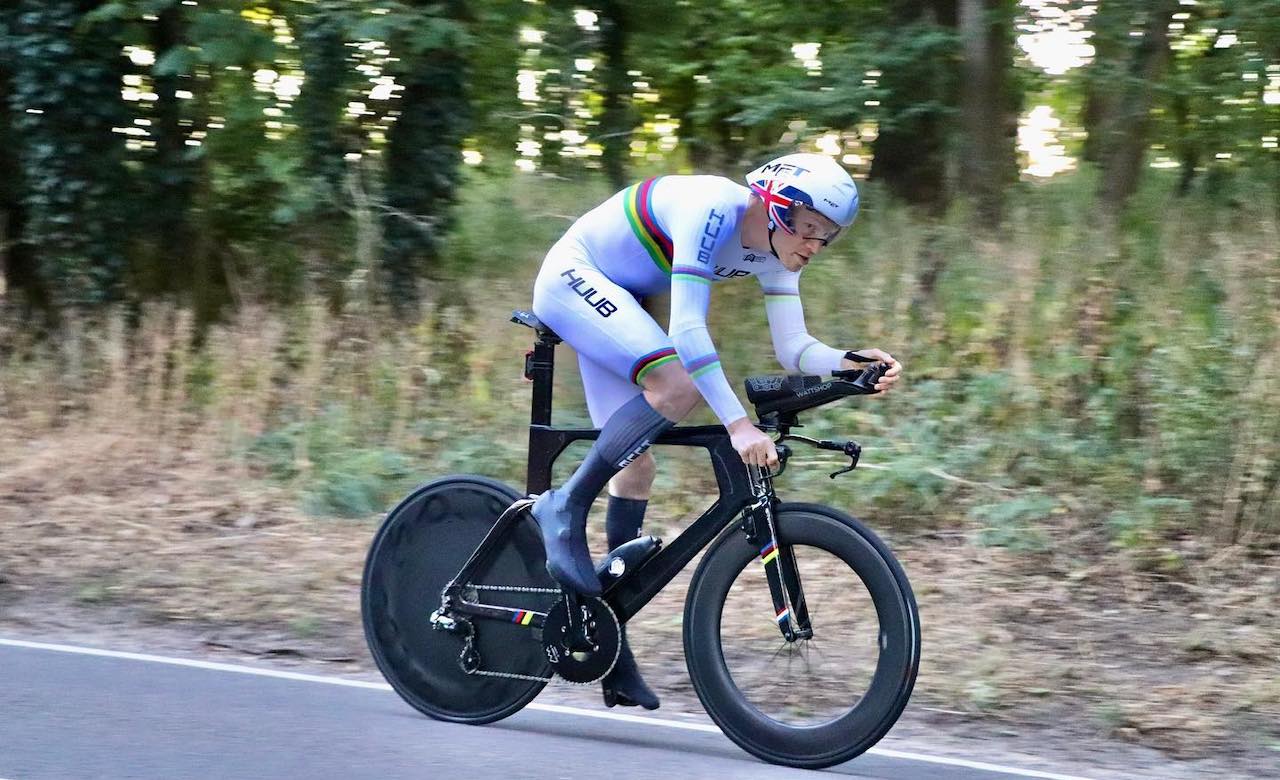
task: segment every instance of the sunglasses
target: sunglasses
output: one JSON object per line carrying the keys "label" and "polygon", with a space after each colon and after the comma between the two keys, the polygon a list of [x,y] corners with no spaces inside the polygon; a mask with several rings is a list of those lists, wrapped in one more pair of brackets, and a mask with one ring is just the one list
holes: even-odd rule
{"label": "sunglasses", "polygon": [[791,232],[803,241],[815,240],[826,246],[836,239],[841,232],[842,228],[831,220],[815,210],[802,203],[796,202],[789,211]]}

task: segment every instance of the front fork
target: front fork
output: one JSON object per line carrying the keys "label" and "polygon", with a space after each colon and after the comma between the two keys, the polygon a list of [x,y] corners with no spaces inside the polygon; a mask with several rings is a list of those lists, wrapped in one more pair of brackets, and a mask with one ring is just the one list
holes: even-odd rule
{"label": "front fork", "polygon": [[744,509],[741,529],[750,543],[754,545],[764,566],[774,608],[775,620],[785,640],[790,642],[813,637],[813,632],[793,549],[790,545],[778,544],[775,511],[778,502],[772,486],[773,473],[752,465],[748,465],[754,501]]}

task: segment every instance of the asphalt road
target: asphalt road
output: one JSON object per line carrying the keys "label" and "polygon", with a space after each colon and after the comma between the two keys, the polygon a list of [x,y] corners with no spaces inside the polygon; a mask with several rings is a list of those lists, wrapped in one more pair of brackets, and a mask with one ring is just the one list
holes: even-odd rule
{"label": "asphalt road", "polygon": [[[744,753],[707,722],[682,722],[537,704],[498,724],[478,728],[437,722],[418,714],[382,684],[268,671],[191,661],[186,666],[122,654],[115,657],[78,653],[0,638],[0,780],[250,778],[435,779],[491,780],[515,778],[709,778],[738,780],[811,776],[815,773],[767,765]],[[1076,780],[1065,775],[1003,768],[928,756],[909,757],[879,750],[827,771],[838,776],[903,780],[1008,780],[1019,777]]]}

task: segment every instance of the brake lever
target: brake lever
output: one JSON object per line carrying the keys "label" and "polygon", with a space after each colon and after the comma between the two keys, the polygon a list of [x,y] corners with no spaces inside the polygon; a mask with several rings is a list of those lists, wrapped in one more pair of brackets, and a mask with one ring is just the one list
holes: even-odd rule
{"label": "brake lever", "polygon": [[[784,437],[777,440],[777,445],[780,457],[785,445],[781,444],[784,438],[801,441],[819,449],[834,451],[839,451],[851,458],[851,464],[847,467],[830,474],[830,478],[834,479],[838,475],[854,470],[858,464],[862,450],[861,446],[855,441],[846,441],[841,444],[828,440],[818,440],[800,435],[787,433]],[[790,449],[786,447],[787,455],[791,454]],[[782,461],[783,468],[785,468],[785,457]]]}
{"label": "brake lever", "polygon": [[843,453],[851,458],[851,464],[847,467],[830,474],[830,479],[835,479],[838,475],[852,471],[857,467],[861,453],[861,447],[855,442],[851,441],[847,441],[841,449]]}
{"label": "brake lever", "polygon": [[779,464],[776,471],[772,471],[767,475],[771,478],[777,477],[784,473],[789,459],[792,453],[791,449],[784,444],[781,443],[781,439],[774,445],[779,459]]}

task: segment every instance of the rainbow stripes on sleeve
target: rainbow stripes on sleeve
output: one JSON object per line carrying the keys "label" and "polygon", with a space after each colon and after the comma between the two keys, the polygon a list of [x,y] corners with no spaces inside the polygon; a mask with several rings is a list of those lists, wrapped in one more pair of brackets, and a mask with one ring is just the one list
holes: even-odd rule
{"label": "rainbow stripes on sleeve", "polygon": [[684,367],[689,374],[691,378],[696,379],[699,377],[719,368],[720,362],[717,353],[713,352],[712,353],[696,358],[684,364]]}
{"label": "rainbow stripes on sleeve", "polygon": [[800,301],[799,289],[778,288],[763,287],[766,305],[791,301]]}
{"label": "rainbow stripes on sleeve", "polygon": [[803,361],[806,354],[815,346],[822,346],[822,343],[816,338],[810,337],[810,342],[799,351],[796,358],[796,362],[797,370],[804,372]]}
{"label": "rainbow stripes on sleeve", "polygon": [[659,226],[652,207],[652,195],[653,187],[660,177],[654,177],[628,188],[624,193],[624,206],[629,224],[637,238],[659,269],[668,276],[672,274],[673,243],[671,237]]}
{"label": "rainbow stripes on sleeve", "polygon": [[680,280],[693,282],[708,285],[714,282],[716,278],[713,273],[701,267],[685,265],[677,265],[671,270],[673,281]]}

